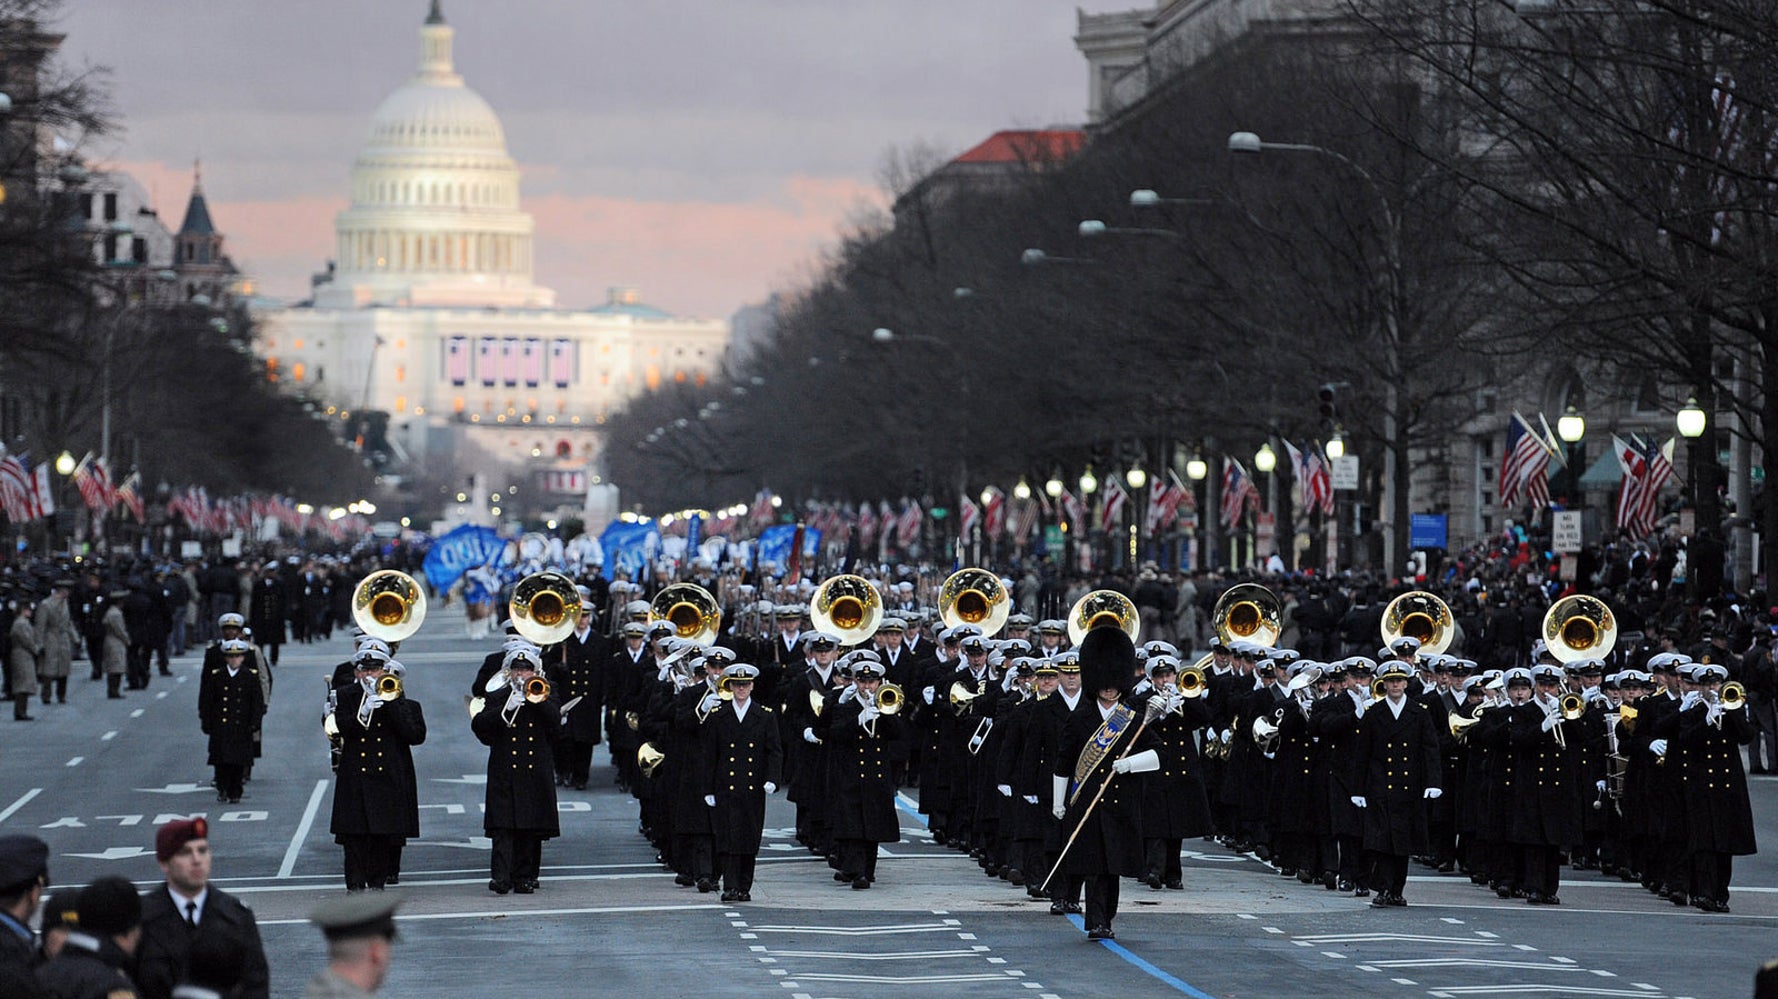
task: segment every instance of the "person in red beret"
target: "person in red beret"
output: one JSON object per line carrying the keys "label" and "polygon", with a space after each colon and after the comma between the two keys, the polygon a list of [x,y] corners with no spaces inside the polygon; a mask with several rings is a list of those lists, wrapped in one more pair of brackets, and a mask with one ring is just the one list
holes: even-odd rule
{"label": "person in red beret", "polygon": [[136,982],[142,999],[170,999],[175,986],[185,978],[193,941],[200,936],[218,937],[243,955],[244,963],[239,999],[269,999],[269,970],[254,913],[235,897],[210,884],[212,860],[207,821],[200,817],[170,822],[160,827],[155,836],[156,860],[167,878],[164,884],[148,890],[142,896],[141,938],[137,950]]}

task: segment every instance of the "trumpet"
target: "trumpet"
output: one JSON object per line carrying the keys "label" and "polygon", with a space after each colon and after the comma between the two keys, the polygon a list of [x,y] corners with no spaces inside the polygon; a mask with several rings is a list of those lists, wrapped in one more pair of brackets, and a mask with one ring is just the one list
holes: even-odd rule
{"label": "trumpet", "polygon": [[1569,692],[1561,695],[1558,702],[1560,712],[1564,721],[1571,721],[1579,719],[1585,713],[1585,700],[1579,693]]}
{"label": "trumpet", "polygon": [[547,700],[551,692],[551,686],[545,678],[535,676],[526,682],[524,690],[525,699],[530,703],[539,704]]}
{"label": "trumpet", "polygon": [[401,678],[392,674],[386,674],[378,679],[375,689],[375,696],[384,701],[392,701],[403,696],[403,684]]}
{"label": "trumpet", "polygon": [[1737,710],[1745,707],[1746,701],[1746,694],[1744,686],[1738,682],[1732,681],[1723,685],[1718,696],[1718,702],[1723,710]]}
{"label": "trumpet", "polygon": [[905,694],[897,684],[885,682],[878,689],[875,696],[875,705],[881,714],[887,716],[893,716],[901,711],[905,703]]}
{"label": "trumpet", "polygon": [[1204,697],[1207,692],[1207,684],[1204,671],[1194,665],[1179,672],[1176,682],[1176,687],[1181,697],[1190,698]]}

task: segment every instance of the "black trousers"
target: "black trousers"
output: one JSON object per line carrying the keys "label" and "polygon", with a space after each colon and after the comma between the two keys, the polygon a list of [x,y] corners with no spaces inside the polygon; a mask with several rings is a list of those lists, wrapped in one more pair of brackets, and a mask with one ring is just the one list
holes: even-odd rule
{"label": "black trousers", "polygon": [[877,844],[873,841],[857,839],[835,839],[841,873],[850,875],[854,878],[861,875],[874,880],[877,862]]}
{"label": "black trousers", "polygon": [[57,700],[66,703],[68,677],[47,678],[39,677],[42,704],[51,704],[52,690]]}
{"label": "black trousers", "polygon": [[382,835],[347,835],[341,837],[344,854],[344,875],[348,891],[369,888],[380,889],[386,886],[390,874],[396,870],[394,859],[399,838]]}
{"label": "black trousers", "polygon": [[491,880],[513,884],[539,880],[543,835],[534,832],[519,830],[494,830],[489,834],[492,841],[491,862]]}
{"label": "black trousers", "polygon": [[1338,865],[1339,877],[1360,888],[1370,888],[1362,843],[1362,837],[1357,835],[1339,835],[1334,837],[1339,856]]}
{"label": "black trousers", "polygon": [[126,666],[128,674],[129,687],[134,690],[145,689],[148,685],[151,671],[152,649],[149,645],[142,643],[131,643],[126,650]]}
{"label": "black trousers", "polygon": [[1525,845],[1520,848],[1522,876],[1522,883],[1525,890],[1532,893],[1554,895],[1559,891],[1560,848],[1552,845]]}
{"label": "black trousers", "polygon": [[219,798],[232,802],[237,801],[242,797],[246,766],[234,764],[216,764],[214,768],[215,777],[214,782]]}
{"label": "black trousers", "polygon": [[1148,871],[1159,874],[1164,881],[1171,882],[1182,880],[1182,862],[1181,857],[1182,839],[1174,838],[1152,838],[1145,840],[1145,865]]}
{"label": "black trousers", "polygon": [[14,702],[15,720],[23,720],[29,718],[29,714],[28,707],[31,695],[22,693],[11,696]]}
{"label": "black trousers", "polygon": [[698,881],[710,880],[715,876],[714,865],[714,836],[710,834],[677,834],[673,857],[674,864],[679,873],[690,876]]}
{"label": "black trousers", "polygon": [[1119,897],[1120,879],[1117,875],[1096,874],[1084,877],[1085,897],[1084,922],[1089,929],[1100,926],[1110,927],[1117,913]]}
{"label": "black trousers", "polygon": [[576,740],[564,742],[563,756],[566,768],[558,767],[559,772],[565,773],[570,784],[577,788],[584,788],[588,780],[594,748],[597,744],[593,742]]}
{"label": "black trousers", "polygon": [[1400,896],[1405,888],[1409,862],[1409,856],[1388,854],[1371,850],[1373,861],[1373,888],[1378,891]]}
{"label": "black trousers", "polygon": [[1690,855],[1691,881],[1690,894],[1712,900],[1726,903],[1729,897],[1729,885],[1732,873],[1733,854],[1710,851],[1695,851]]}
{"label": "black trousers", "polygon": [[750,892],[754,879],[757,856],[750,854],[725,853],[719,856],[723,875],[723,886],[725,890],[745,892]]}

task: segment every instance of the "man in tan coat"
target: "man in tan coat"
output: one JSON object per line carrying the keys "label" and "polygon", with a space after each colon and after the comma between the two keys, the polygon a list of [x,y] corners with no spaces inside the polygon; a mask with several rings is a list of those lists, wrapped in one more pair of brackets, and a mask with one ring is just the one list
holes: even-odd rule
{"label": "man in tan coat", "polygon": [[51,703],[52,691],[59,703],[66,703],[68,679],[70,675],[75,634],[68,604],[68,597],[74,586],[72,578],[62,577],[53,582],[51,595],[38,606],[34,618],[39,650],[37,675],[41,683],[40,691],[43,705]]}
{"label": "man in tan coat", "polygon": [[121,605],[123,600],[129,596],[129,591],[125,589],[113,593],[102,620],[103,645],[102,654],[102,663],[107,685],[107,698],[120,699],[124,696],[120,689],[128,667],[128,650],[130,641]]}
{"label": "man in tan coat", "polygon": [[29,700],[38,692],[37,667],[39,645],[36,631],[31,622],[33,607],[29,600],[18,601],[10,632],[9,672],[11,693],[14,702],[15,720],[26,721],[33,720],[28,711]]}

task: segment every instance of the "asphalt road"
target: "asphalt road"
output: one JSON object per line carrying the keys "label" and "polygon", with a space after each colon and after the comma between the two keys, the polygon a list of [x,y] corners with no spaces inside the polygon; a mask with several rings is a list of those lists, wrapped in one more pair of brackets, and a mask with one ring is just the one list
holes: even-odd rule
{"label": "asphalt road", "polygon": [[[1459,997],[1501,995],[1712,997],[1749,995],[1753,969],[1778,953],[1778,864],[1767,854],[1737,861],[1731,915],[1713,916],[1659,902],[1638,888],[1584,874],[1563,883],[1561,908],[1532,908],[1416,867],[1406,909],[1371,910],[1364,902],[1281,878],[1262,864],[1207,843],[1187,843],[1185,892],[1153,892],[1126,882],[1116,944],[1088,943],[1076,918],[1055,917],[952,851],[932,847],[912,808],[904,808],[904,842],[886,848],[876,888],[864,893],[834,884],[826,867],[792,842],[790,805],[775,799],[753,903],[733,907],[673,884],[636,831],[636,805],[612,786],[601,749],[592,790],[561,792],[563,836],[544,847],[544,888],[534,896],[495,896],[486,890],[488,850],[479,821],[486,753],[470,734],[459,692],[492,642],[470,643],[454,615],[438,614],[402,650],[410,693],[428,709],[429,740],[417,750],[423,836],[405,852],[400,945],[386,995],[456,997],[483,988],[499,994],[726,995],[808,997],[1295,996],[1346,995]],[[33,832],[51,843],[53,881],[70,886],[109,872],[156,884],[153,829],[173,817],[202,814],[211,820],[217,884],[242,897],[259,915],[277,996],[295,996],[323,962],[322,940],[304,917],[318,899],[343,890],[339,852],[327,830],[332,780],[319,724],[323,677],[349,653],[340,635],[329,643],[285,647],[266,729],[265,755],[238,806],[216,803],[196,718],[197,656],[174,662],[174,676],[116,702],[80,674],[67,706],[35,706],[36,723],[0,722],[0,832]],[[1778,780],[1754,779],[1755,814],[1768,850],[1778,843]]]}

